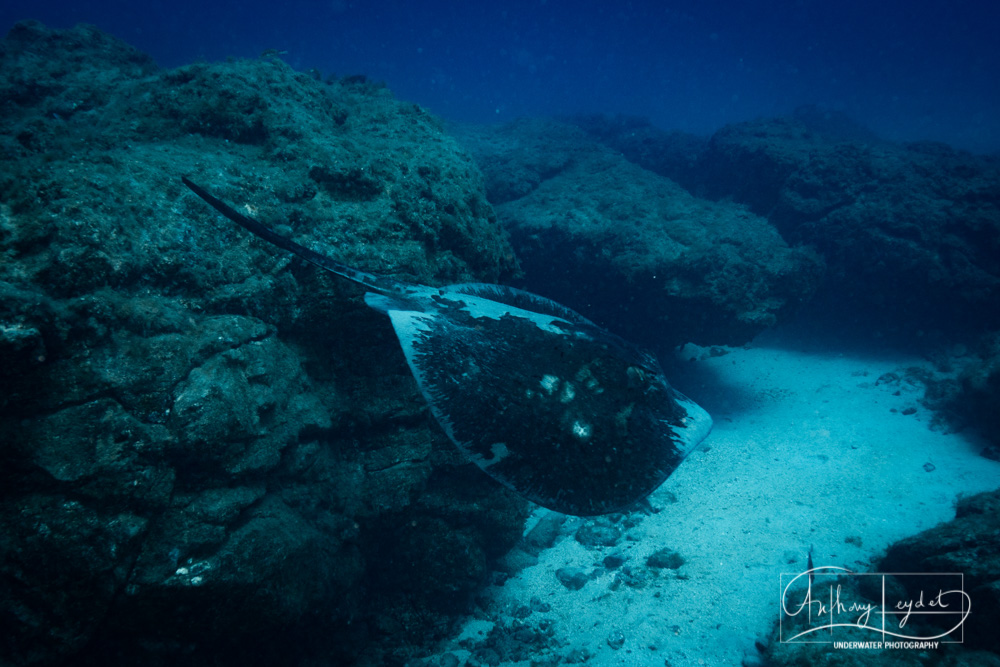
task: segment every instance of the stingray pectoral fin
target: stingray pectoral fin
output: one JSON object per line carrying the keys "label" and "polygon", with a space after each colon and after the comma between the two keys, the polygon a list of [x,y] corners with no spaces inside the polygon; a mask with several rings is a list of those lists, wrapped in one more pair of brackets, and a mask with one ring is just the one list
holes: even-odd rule
{"label": "stingray pectoral fin", "polygon": [[560,318],[572,323],[597,326],[592,322],[575,311],[547,298],[515,288],[501,285],[478,283],[463,283],[451,285],[443,289],[448,293],[473,296],[539,314],[545,314]]}
{"label": "stingray pectoral fin", "polygon": [[707,438],[713,427],[713,421],[707,411],[678,391],[672,389],[674,401],[686,411],[686,415],[682,417],[674,436],[675,442],[683,458],[693,451]]}
{"label": "stingray pectoral fin", "polygon": [[434,417],[455,445],[484,472],[524,497],[556,511],[586,516],[612,512],[631,506],[657,488],[707,434],[712,421],[704,411],[656,377],[647,377],[647,385],[630,382],[638,356],[622,349],[612,337],[596,338],[594,327],[566,322],[560,329],[547,326],[545,316],[509,309],[504,316],[494,317],[499,304],[490,309],[477,301],[465,301],[461,307],[448,307],[446,299],[440,308],[427,311],[394,307],[393,298],[374,295],[368,304],[387,312],[414,377]]}
{"label": "stingray pectoral fin", "polygon": [[364,294],[364,300],[367,305],[377,311],[391,315],[393,311],[409,312],[414,310],[412,304],[404,298],[372,292],[369,292]]}
{"label": "stingray pectoral fin", "polygon": [[455,445],[468,456],[468,444],[457,439],[448,411],[444,407],[445,403],[441,385],[442,379],[425,348],[426,343],[430,337],[440,337],[447,338],[449,325],[447,319],[432,313],[427,313],[405,308],[398,308],[392,297],[371,293],[364,295],[367,305],[388,314],[408,365],[421,393],[429,406],[432,415]]}

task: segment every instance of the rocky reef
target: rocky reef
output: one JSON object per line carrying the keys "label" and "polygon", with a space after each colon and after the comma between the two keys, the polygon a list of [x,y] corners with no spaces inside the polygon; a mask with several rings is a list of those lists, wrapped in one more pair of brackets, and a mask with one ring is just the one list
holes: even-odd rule
{"label": "rocky reef", "polygon": [[179,182],[186,174],[299,240],[372,270],[422,282],[495,281],[513,266],[511,249],[488,203],[478,168],[430,115],[362,78],[321,81],[273,59],[158,69],[148,57],[90,26],[57,32],[31,22],[15,25],[0,46],[0,155],[0,359],[5,381],[0,413],[0,660],[6,664],[219,664],[287,662],[316,656],[377,664],[406,655],[444,631],[488,573],[488,564],[518,539],[527,504],[465,464],[429,419],[387,320],[361,304],[358,291],[288,258],[216,216]]}
{"label": "rocky reef", "polygon": [[[873,566],[873,571],[896,574],[921,573],[920,577],[886,576],[885,590],[892,599],[929,601],[929,591],[952,590],[956,579],[927,573],[963,573],[962,586],[971,603],[969,615],[960,631],[934,651],[908,650],[849,650],[832,652],[838,658],[831,663],[829,645],[809,643],[782,643],[776,630],[769,644],[760,646],[767,665],[797,665],[821,662],[848,666],[879,665],[966,665],[990,667],[1000,664],[1000,644],[995,629],[1000,623],[1000,490],[958,499],[954,519],[892,544]],[[881,585],[868,589],[863,578],[849,577],[841,581],[843,600],[869,600],[879,605],[883,593]],[[954,627],[954,617],[949,617],[945,625],[933,615],[910,618],[906,632],[913,636],[934,636]],[[859,631],[853,639],[860,641],[878,640],[878,635]]]}
{"label": "rocky reef", "polygon": [[769,118],[726,126],[707,139],[657,129],[635,118],[583,117],[570,120],[594,137],[643,167],[671,177],[697,196],[742,203],[774,225],[789,245],[814,247],[828,265],[820,294],[832,319],[902,338],[941,333],[947,336],[1000,328],[1000,161],[996,157],[975,155],[933,142],[901,144],[884,141],[842,114],[805,106],[787,117]]}
{"label": "rocky reef", "polygon": [[938,413],[941,423],[948,428],[958,430],[969,428],[986,440],[982,455],[1000,461],[1000,332],[983,335],[973,346],[957,345],[937,356],[936,364],[942,376],[925,380],[926,391],[924,403]]}
{"label": "rocky reef", "polygon": [[843,114],[807,105],[789,116],[729,125],[707,138],[658,129],[638,117],[581,116],[564,119],[633,163],[674,180],[694,195],[718,202],[738,202],[767,219],[793,249],[812,248],[827,267],[805,313],[822,335],[850,330],[852,338],[890,340],[915,347],[939,360],[948,356],[953,343],[974,351],[946,363],[960,371],[953,380],[931,383],[926,401],[954,427],[972,427],[989,439],[991,452],[1000,451],[1000,384],[996,370],[998,354],[995,341],[1000,324],[1000,159],[975,155],[935,143],[899,144],[885,141]]}
{"label": "rocky reef", "polygon": [[965,635],[967,648],[990,650],[1000,654],[1000,639],[994,630],[1000,623],[1000,490],[958,499],[954,519],[891,545],[879,564],[880,572],[960,572],[964,574],[963,585],[971,600],[974,611],[969,617]]}
{"label": "rocky reef", "polygon": [[[731,126],[708,139],[658,131],[634,119],[525,120],[503,126],[452,128],[361,76],[327,79],[293,70],[276,57],[160,69],[149,57],[88,25],[60,31],[24,21],[0,42],[0,363],[0,663],[15,665],[102,664],[400,664],[427,653],[490,578],[529,564],[560,526],[543,522],[517,551],[529,505],[467,464],[430,419],[387,319],[362,304],[362,290],[281,253],[215,214],[180,183],[185,175],[297,241],[363,269],[425,284],[513,282],[572,307],[615,332],[661,350],[688,342],[742,344],[821,294],[844,307],[910,328],[1000,328],[997,164],[938,145],[888,145],[842,124],[806,115]],[[999,347],[985,342],[955,381],[936,386],[936,407],[996,438]],[[522,659],[533,645],[555,646],[547,627],[508,624],[489,636],[480,661]],[[621,536],[617,523],[596,523],[574,537],[581,544],[613,546]],[[639,585],[642,568],[613,559],[602,566]],[[684,557],[664,550],[644,569],[675,570]],[[589,573],[564,572],[566,581],[585,587]]]}
{"label": "rocky reef", "polygon": [[529,290],[540,292],[570,306],[621,335],[663,349],[694,341],[703,344],[742,344],[793,313],[818,287],[824,263],[807,248],[791,248],[767,221],[741,205],[696,198],[672,180],[633,163],[575,126],[553,120],[525,120],[498,127],[464,128],[456,134],[475,157],[485,174],[488,196],[509,233]]}
{"label": "rocky reef", "polygon": [[994,630],[1000,623],[1000,490],[959,499],[955,505],[955,519],[890,545],[878,566],[882,572],[960,572],[964,574],[963,585],[971,600],[974,612],[969,615],[965,644],[970,648],[986,649],[1000,654],[1000,639]]}
{"label": "rocky reef", "polygon": [[919,143],[905,145],[850,141],[815,132],[799,121],[778,119],[730,126],[714,135],[704,159],[706,183],[711,183],[715,196],[731,196],[766,216],[790,242],[813,244],[830,264],[829,289],[856,311],[899,328],[956,330],[1000,327],[1000,161],[957,151],[941,144]]}

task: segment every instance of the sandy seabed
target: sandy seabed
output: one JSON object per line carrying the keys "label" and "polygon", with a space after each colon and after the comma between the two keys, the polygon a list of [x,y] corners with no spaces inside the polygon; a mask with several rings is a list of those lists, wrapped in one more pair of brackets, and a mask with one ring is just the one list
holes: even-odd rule
{"label": "sandy seabed", "polygon": [[[579,647],[592,655],[587,665],[737,665],[756,656],[755,640],[765,640],[779,617],[780,574],[805,571],[810,546],[815,566],[842,566],[858,572],[873,572],[872,559],[891,543],[954,517],[956,497],[1000,487],[1000,464],[980,456],[981,445],[970,434],[931,429],[932,414],[919,404],[924,386],[908,382],[900,371],[911,366],[931,367],[926,360],[893,352],[815,351],[776,335],[763,337],[751,346],[697,362],[697,375],[677,383],[714,415],[715,428],[707,440],[650,499],[659,511],[647,517],[615,547],[588,550],[571,537],[582,520],[570,517],[558,542],[540,554],[539,561],[488,592],[493,609],[510,609],[535,597],[552,607],[544,616],[553,620],[556,636],[568,641],[560,655]],[[615,572],[600,573],[578,591],[567,590],[557,579],[554,571],[567,565],[594,569],[606,553],[623,552],[629,563],[641,566],[649,555],[665,546],[677,550],[687,561],[678,571],[652,578],[644,588],[611,587]],[[494,621],[472,618],[446,648],[461,659],[470,654],[458,642],[483,640]],[[619,633],[625,641],[618,649],[609,646],[608,638]],[[698,354],[689,347],[682,354]]]}

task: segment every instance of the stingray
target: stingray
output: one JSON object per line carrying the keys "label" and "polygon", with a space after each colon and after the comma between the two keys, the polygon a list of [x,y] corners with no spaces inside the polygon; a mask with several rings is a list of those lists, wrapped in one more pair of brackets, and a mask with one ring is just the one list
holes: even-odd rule
{"label": "stingray", "polygon": [[604,330],[571,309],[535,294],[502,285],[471,283],[435,287],[408,283],[351,268],[297,243],[237,211],[185,177],[183,183],[224,216],[267,241],[315,265],[366,287],[365,303],[388,316],[417,385],[437,423],[465,456],[491,477],[533,502],[568,515],[591,516],[629,509],[659,487],[693,449],[707,436],[713,423],[708,413],[669,384],[655,356]]}

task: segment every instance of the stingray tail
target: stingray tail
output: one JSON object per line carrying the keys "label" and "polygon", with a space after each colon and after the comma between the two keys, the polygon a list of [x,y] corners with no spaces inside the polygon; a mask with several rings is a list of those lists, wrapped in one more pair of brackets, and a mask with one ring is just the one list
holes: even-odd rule
{"label": "stingray tail", "polygon": [[391,278],[361,271],[335,261],[328,257],[303,246],[280,234],[256,220],[240,213],[193,182],[186,177],[182,177],[182,182],[198,196],[224,216],[259,237],[283,249],[293,253],[309,263],[382,293],[401,293],[405,290],[403,284]]}

